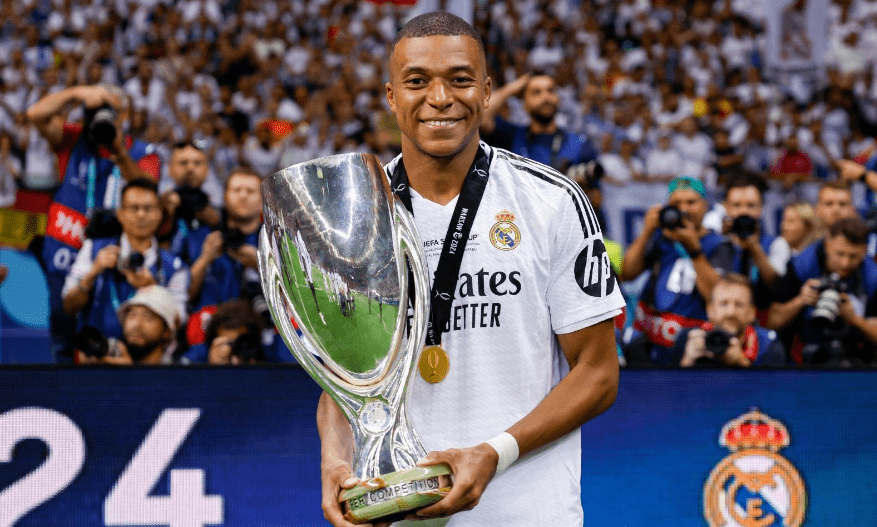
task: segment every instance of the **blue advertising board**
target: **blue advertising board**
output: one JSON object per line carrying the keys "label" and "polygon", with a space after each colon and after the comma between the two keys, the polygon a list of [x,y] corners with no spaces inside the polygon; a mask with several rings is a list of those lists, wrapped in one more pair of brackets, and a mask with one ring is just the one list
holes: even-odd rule
{"label": "blue advertising board", "polygon": [[[327,525],[320,509],[319,442],[314,419],[320,388],[297,367],[193,368],[62,368],[45,366],[0,368],[0,527],[85,527],[159,525],[174,527],[266,527]],[[877,468],[877,385],[874,373],[842,371],[721,371],[623,370],[617,403],[608,412],[583,426],[582,499],[586,525],[616,527],[722,525],[767,525],[877,526],[877,508],[874,503]]]}

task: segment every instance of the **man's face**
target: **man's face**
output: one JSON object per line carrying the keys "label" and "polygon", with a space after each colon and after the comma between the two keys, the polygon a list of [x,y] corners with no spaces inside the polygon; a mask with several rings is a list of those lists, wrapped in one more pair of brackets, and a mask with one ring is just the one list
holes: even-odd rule
{"label": "man's face", "polygon": [[720,283],[714,289],[711,296],[711,301],[707,307],[708,320],[716,326],[734,335],[741,336],[746,327],[755,321],[756,312],[750,289],[742,285],[724,283]]}
{"label": "man's face", "polygon": [[260,216],[262,209],[262,202],[260,190],[261,179],[253,175],[245,174],[232,174],[229,179],[225,193],[225,198],[226,210],[231,217],[241,220],[253,220]]}
{"label": "man's face", "polygon": [[668,204],[676,207],[696,225],[700,225],[707,210],[707,201],[696,191],[689,188],[675,190],[669,197]]}
{"label": "man's face", "polygon": [[200,150],[190,145],[181,148],[177,148],[172,153],[168,173],[178,185],[182,185],[187,184],[192,187],[199,188],[207,178],[209,169],[206,154]]}
{"label": "man's face", "polygon": [[829,273],[837,273],[842,278],[846,278],[852,274],[862,263],[867,253],[867,244],[858,245],[851,242],[841,234],[827,237],[824,242],[826,258],[826,268]]}
{"label": "man's face", "polygon": [[837,220],[845,218],[856,217],[857,214],[852,204],[852,197],[849,191],[841,189],[827,188],[823,188],[819,193],[818,200],[815,209],[815,214],[826,227],[831,227]]}
{"label": "man's face", "polygon": [[559,102],[556,83],[552,77],[545,75],[539,75],[531,79],[527,84],[523,94],[523,100],[524,108],[533,120],[543,124],[548,124],[552,122],[558,110]]}
{"label": "man's face", "polygon": [[161,317],[146,306],[134,305],[126,309],[122,325],[124,339],[127,344],[140,347],[156,346],[169,340],[170,336],[170,331]]}
{"label": "man's face", "polygon": [[117,217],[122,227],[123,232],[128,236],[134,238],[143,238],[152,237],[157,230],[162,218],[162,212],[157,194],[149,190],[141,188],[130,188],[123,195],[121,205],[117,212]]}
{"label": "man's face", "polygon": [[727,216],[731,218],[735,218],[745,215],[757,219],[761,217],[763,206],[761,196],[756,187],[751,186],[745,187],[737,187],[730,189],[727,193],[724,204]]}
{"label": "man's face", "polygon": [[468,36],[430,36],[414,38],[404,38],[396,44],[390,62],[390,81],[386,85],[388,103],[395,114],[402,136],[403,146],[407,145],[430,157],[448,157],[456,155],[478,138],[478,130],[490,98],[491,80],[485,76],[485,64],[476,41]]}

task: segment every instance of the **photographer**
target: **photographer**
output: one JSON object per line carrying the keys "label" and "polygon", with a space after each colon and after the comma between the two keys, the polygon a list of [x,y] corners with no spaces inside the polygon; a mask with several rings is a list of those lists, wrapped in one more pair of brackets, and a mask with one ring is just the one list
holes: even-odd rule
{"label": "photographer", "polygon": [[745,276],[734,273],[721,277],[716,284],[707,302],[708,322],[700,326],[683,332],[674,344],[674,355],[681,355],[680,367],[704,366],[724,366],[741,367],[764,366],[781,366],[785,364],[785,351],[775,332],[756,325],[755,316],[756,312],[751,284]]}
{"label": "photographer", "polygon": [[[645,333],[644,353],[653,364],[663,365],[678,363],[680,357],[672,354],[672,347],[681,330],[701,325],[707,319],[705,298],[709,298],[720,274],[732,271],[734,260],[734,249],[725,237],[703,227],[702,220],[708,208],[703,184],[694,178],[678,177],[669,184],[670,195],[667,206],[655,205],[647,211],[641,233],[628,248],[624,258],[621,278],[625,281],[635,280],[644,270],[651,270],[651,275],[640,298],[637,309],[635,328]],[[633,363],[645,358],[632,356]]]}
{"label": "photographer", "polygon": [[[143,178],[158,179],[160,162],[150,145],[124,134],[128,111],[126,100],[120,91],[103,86],[76,86],[46,95],[27,110],[26,116],[57,154],[61,182],[53,197],[53,202],[49,209],[47,226],[42,248],[42,260],[46,273],[50,296],[51,332],[55,355],[66,353],[73,324],[72,319],[64,315],[62,307],[62,290],[67,274],[83,243],[85,228],[91,218],[99,214],[102,209],[114,209],[118,204],[119,192],[123,182]],[[84,124],[64,122],[70,105],[83,106],[85,113]]]}
{"label": "photographer", "polygon": [[793,359],[800,364],[861,365],[872,364],[877,343],[877,264],[866,256],[869,231],[865,223],[859,218],[844,218],[833,223],[825,239],[810,246],[790,262],[776,301],[771,307],[767,327],[780,331]]}
{"label": "photographer", "polygon": [[262,199],[260,191],[261,175],[249,169],[239,168],[232,172],[226,182],[224,199],[225,203],[224,216],[218,231],[202,227],[187,237],[184,258],[191,262],[191,280],[189,294],[194,312],[207,305],[217,305],[228,300],[240,297],[246,282],[259,282],[256,250],[258,243],[258,232],[261,225]]}
{"label": "photographer", "polygon": [[121,304],[135,294],[138,289],[155,284],[167,287],[177,300],[179,311],[183,313],[186,301],[189,273],[181,259],[160,248],[154,235],[162,217],[156,185],[150,180],[135,180],[128,183],[122,191],[121,206],[116,213],[122,228],[121,236],[85,240],[65,282],[62,294],[64,311],[70,316],[82,312],[83,323],[94,327],[108,337],[121,338],[122,330],[116,314]]}
{"label": "photographer", "polygon": [[[504,148],[514,153],[552,167],[563,173],[575,165],[596,161],[597,152],[588,138],[559,128],[555,120],[560,104],[556,83],[553,77],[545,73],[537,72],[524,75],[503,87],[493,92],[489,106],[485,110],[480,132],[489,144]],[[498,114],[511,96],[522,97],[524,109],[530,118],[529,126],[516,126],[499,117]]]}
{"label": "photographer", "polygon": [[260,318],[255,314],[249,301],[240,299],[228,301],[218,306],[207,324],[205,342],[191,346],[182,359],[183,364],[206,363],[218,365],[228,365],[251,364],[265,362],[266,354],[261,340],[262,326]]}
{"label": "photographer", "polygon": [[173,145],[167,171],[170,181],[162,180],[160,185],[161,203],[165,213],[165,220],[160,229],[160,240],[169,240],[169,251],[179,256],[182,252],[186,237],[204,225],[216,229],[221,221],[221,214],[218,208],[212,205],[212,201],[220,201],[221,195],[212,200],[205,189],[209,174],[209,165],[206,153],[194,142],[183,142]]}
{"label": "photographer", "polygon": [[122,340],[113,338],[109,339],[94,327],[89,326],[80,331],[73,344],[77,352],[76,362],[80,364],[152,365],[169,363],[175,346],[174,336],[180,320],[177,300],[169,290],[160,286],[155,285],[142,288],[130,299],[123,303],[118,309],[117,315],[122,327]]}
{"label": "photographer", "polygon": [[783,275],[791,255],[791,250],[784,238],[768,235],[762,231],[761,222],[764,200],[764,185],[759,178],[743,175],[732,178],[728,184],[724,202],[725,216],[723,223],[723,232],[737,249],[738,262],[735,271],[749,278],[755,288],[755,302],[758,309],[767,309]]}

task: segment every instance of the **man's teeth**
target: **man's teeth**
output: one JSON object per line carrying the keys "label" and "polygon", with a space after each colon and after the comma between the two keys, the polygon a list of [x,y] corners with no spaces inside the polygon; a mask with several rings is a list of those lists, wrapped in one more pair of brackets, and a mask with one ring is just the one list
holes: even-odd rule
{"label": "man's teeth", "polygon": [[441,120],[443,121],[437,120],[432,120],[428,121],[425,121],[426,124],[430,126],[442,127],[443,126],[449,126],[456,122],[456,120],[447,120],[449,121]]}

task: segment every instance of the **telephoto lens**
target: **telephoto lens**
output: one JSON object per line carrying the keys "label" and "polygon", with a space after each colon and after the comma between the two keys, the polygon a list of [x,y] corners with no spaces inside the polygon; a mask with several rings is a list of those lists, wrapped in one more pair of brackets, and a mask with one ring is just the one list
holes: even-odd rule
{"label": "telephoto lens", "polygon": [[744,239],[748,238],[756,233],[760,224],[757,219],[747,215],[741,215],[734,219],[731,226],[731,232],[739,237],[739,238]]}

